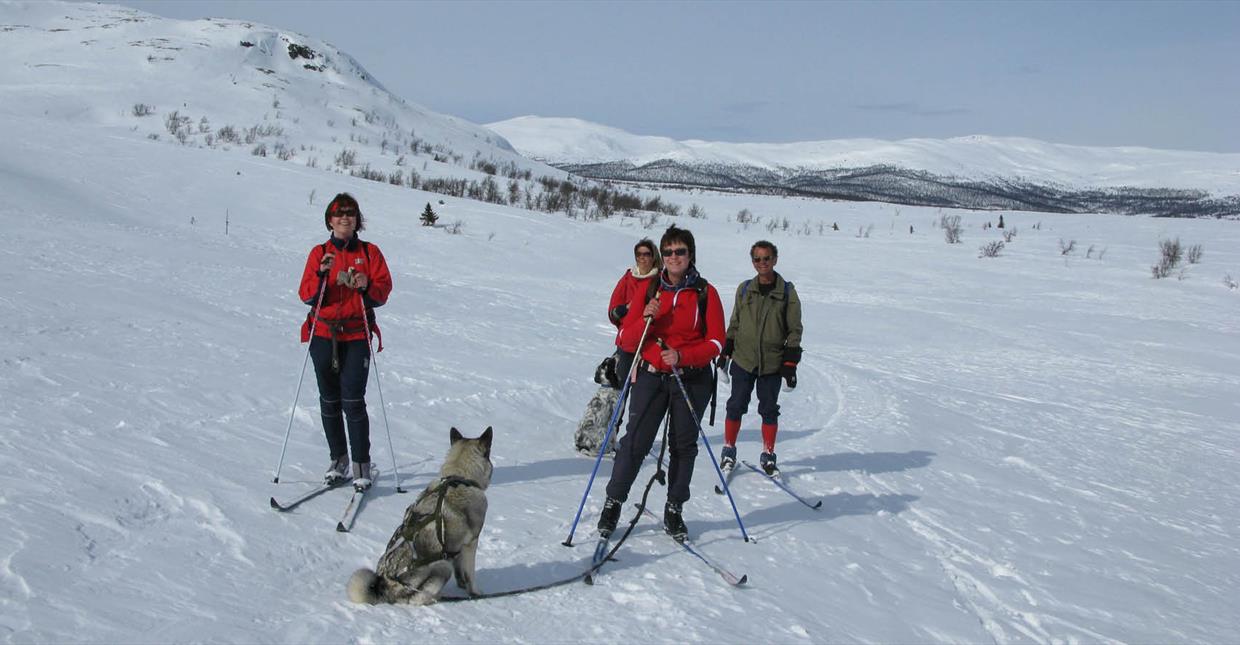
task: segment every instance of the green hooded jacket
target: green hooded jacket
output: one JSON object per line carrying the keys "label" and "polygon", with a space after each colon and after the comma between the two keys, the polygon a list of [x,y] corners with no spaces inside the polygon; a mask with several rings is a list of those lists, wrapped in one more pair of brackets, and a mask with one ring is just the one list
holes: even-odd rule
{"label": "green hooded jacket", "polygon": [[[726,335],[734,344],[733,360],[745,371],[762,375],[778,373],[785,359],[799,362],[802,333],[801,306],[795,287],[776,272],[774,287],[764,297],[755,278],[739,283],[736,292],[735,301]],[[788,303],[784,303],[786,283]]]}

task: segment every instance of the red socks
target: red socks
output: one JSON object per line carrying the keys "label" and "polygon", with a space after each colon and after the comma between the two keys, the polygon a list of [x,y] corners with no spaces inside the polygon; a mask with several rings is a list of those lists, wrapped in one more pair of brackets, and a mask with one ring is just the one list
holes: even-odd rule
{"label": "red socks", "polygon": [[764,451],[770,453],[774,453],[774,448],[778,426],[775,424],[762,423],[761,430],[763,439]]}
{"label": "red socks", "polygon": [[735,446],[739,433],[741,425],[741,419],[725,419],[724,430],[724,442],[725,446]]}

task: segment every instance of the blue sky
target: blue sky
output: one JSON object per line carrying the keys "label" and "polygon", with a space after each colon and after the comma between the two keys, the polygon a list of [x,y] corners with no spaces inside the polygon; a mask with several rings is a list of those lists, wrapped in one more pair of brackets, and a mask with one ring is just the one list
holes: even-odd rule
{"label": "blue sky", "polygon": [[398,96],[480,124],[528,114],[582,118],[637,133],[685,139],[767,142],[852,138],[941,138],[974,134],[1026,137],[1071,144],[1240,152],[1240,2],[617,2],[329,2],[180,0],[175,2],[134,1],[117,3],[173,18],[223,17],[250,20],[324,39],[349,53]]}

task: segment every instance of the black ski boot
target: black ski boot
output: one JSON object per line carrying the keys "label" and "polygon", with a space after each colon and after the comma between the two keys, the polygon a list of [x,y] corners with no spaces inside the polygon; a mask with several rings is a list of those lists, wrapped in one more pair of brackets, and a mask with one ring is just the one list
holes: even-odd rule
{"label": "black ski boot", "polygon": [[678,542],[682,542],[688,537],[688,531],[682,516],[682,508],[680,504],[671,502],[667,502],[665,506],[664,515],[664,524],[665,532]]}
{"label": "black ski boot", "polygon": [[623,502],[614,498],[608,497],[603,506],[598,523],[597,528],[601,537],[605,538],[609,537],[616,528],[622,510]]}
{"label": "black ski boot", "polygon": [[735,446],[724,445],[722,449],[719,461],[719,465],[721,470],[725,476],[735,468],[737,459],[737,451]]}
{"label": "black ski boot", "polygon": [[768,476],[776,478],[780,477],[780,472],[777,466],[775,453],[771,452],[764,452],[760,454],[760,464],[762,469]]}

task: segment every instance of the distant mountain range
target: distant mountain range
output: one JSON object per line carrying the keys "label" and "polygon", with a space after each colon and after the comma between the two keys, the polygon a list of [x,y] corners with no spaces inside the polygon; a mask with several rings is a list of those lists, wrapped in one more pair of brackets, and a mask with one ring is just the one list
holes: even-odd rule
{"label": "distant mountain range", "polygon": [[778,144],[728,143],[634,135],[621,130],[576,119],[527,116],[486,125],[524,154],[575,174],[598,179],[692,187],[954,208],[1023,210],[1074,213],[1107,213],[1183,217],[1227,217],[1240,215],[1240,154],[1169,151],[1135,147],[1105,148],[1062,145],[1028,139],[973,136],[943,140],[923,139],[888,141],[865,139]]}

